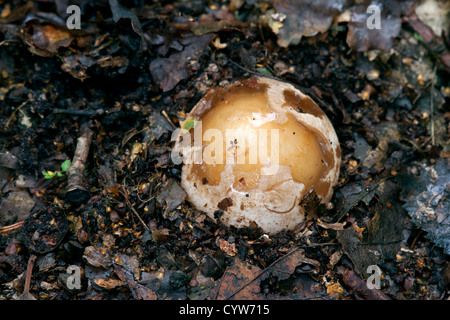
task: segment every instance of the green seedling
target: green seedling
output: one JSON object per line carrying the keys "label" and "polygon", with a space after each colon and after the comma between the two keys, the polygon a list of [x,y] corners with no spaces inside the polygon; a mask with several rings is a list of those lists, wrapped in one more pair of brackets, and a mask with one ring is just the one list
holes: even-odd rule
{"label": "green seedling", "polygon": [[72,163],[71,164],[71,160],[66,160],[60,165],[61,169],[62,170],[53,172],[54,171],[42,171],[42,175],[43,174],[45,179],[51,179],[55,177],[55,176],[60,177],[64,177],[64,173],[69,169]]}
{"label": "green seedling", "polygon": [[182,129],[187,130],[187,131],[194,127],[195,127],[195,126],[198,121],[189,117],[182,123]]}

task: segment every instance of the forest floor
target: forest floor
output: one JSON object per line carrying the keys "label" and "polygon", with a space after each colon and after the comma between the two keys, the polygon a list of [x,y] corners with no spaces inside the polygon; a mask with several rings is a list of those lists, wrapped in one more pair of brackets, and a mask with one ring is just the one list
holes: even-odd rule
{"label": "forest floor", "polygon": [[[290,7],[291,1],[180,1],[146,4],[142,1],[74,1],[81,8],[81,29],[67,29],[66,22],[72,14],[66,12],[67,1],[15,1],[0,4],[0,299],[36,298],[40,300],[91,299],[449,299],[450,280],[450,175],[449,171],[450,153],[450,85],[449,32],[438,37],[418,16],[415,1],[391,1],[393,8],[383,8],[381,30],[367,30],[365,10],[370,1],[357,5],[350,1],[316,1],[315,7]],[[179,184],[182,167],[171,162],[171,133],[208,89],[257,74],[278,78],[290,82],[314,98],[333,123],[342,147],[341,174],[330,207],[309,211],[308,220],[293,230],[268,237],[258,228],[235,229],[214,222],[204,213],[192,208]],[[73,161],[80,136],[87,141],[87,161]],[[381,270],[380,289],[369,289],[367,284],[373,272],[372,265]],[[316,34],[311,36],[296,23],[298,16],[308,20]],[[80,270],[81,287],[71,286],[72,270]],[[364,22],[358,21],[357,10],[364,10]]]}

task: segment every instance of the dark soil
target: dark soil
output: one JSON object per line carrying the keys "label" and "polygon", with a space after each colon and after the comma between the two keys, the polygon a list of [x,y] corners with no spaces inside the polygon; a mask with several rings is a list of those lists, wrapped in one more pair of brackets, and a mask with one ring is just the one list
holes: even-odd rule
{"label": "dark soil", "polygon": [[[448,299],[450,278],[448,233],[431,234],[428,225],[414,221],[415,204],[404,207],[430,184],[423,180],[426,170],[443,163],[448,172],[450,152],[449,146],[450,90],[449,74],[441,54],[447,52],[448,39],[442,36],[440,52],[404,19],[400,33],[393,42],[392,51],[359,51],[347,45],[348,23],[344,21],[313,37],[303,37],[299,44],[284,48],[277,45],[277,35],[259,19],[272,6],[265,2],[248,1],[233,11],[228,2],[180,1],[144,5],[144,1],[123,1],[120,7],[116,1],[77,1],[82,7],[82,29],[70,31],[64,25],[68,15],[61,8],[63,1],[35,1],[31,9],[26,1],[14,0],[6,13],[6,4],[0,4],[2,19],[0,40],[0,195],[2,199],[0,217],[0,299],[15,299],[23,292],[27,262],[34,253],[38,256],[33,270],[30,293],[38,299],[335,299]],[[340,178],[331,205],[318,207],[313,200],[306,202],[310,218],[294,230],[268,237],[255,225],[245,229],[228,228],[213,221],[189,204],[177,188],[182,167],[171,162],[171,133],[208,89],[257,74],[274,77],[290,82],[315,99],[334,125],[341,144],[343,161]],[[26,238],[34,237],[18,227],[7,232],[6,228],[45,208],[54,208],[65,213],[70,227],[58,246],[50,250],[36,250]],[[88,198],[81,204],[66,201],[67,173],[61,172],[61,162],[73,158],[82,124],[90,121],[93,138],[83,172]],[[365,283],[372,274],[366,270],[369,265],[377,265],[382,273],[380,290],[368,290]],[[68,268],[73,265],[81,269],[81,289],[67,287]],[[440,211],[438,204],[428,213],[436,216],[433,223],[445,223],[449,213]],[[43,173],[60,171],[62,176],[45,179]],[[440,204],[448,200],[448,186],[444,193]]]}

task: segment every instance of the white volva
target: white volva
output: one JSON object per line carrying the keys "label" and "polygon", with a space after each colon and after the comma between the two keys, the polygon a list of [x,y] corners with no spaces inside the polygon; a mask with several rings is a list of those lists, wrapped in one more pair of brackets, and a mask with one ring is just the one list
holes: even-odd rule
{"label": "white volva", "polygon": [[268,233],[274,234],[283,230],[290,230],[305,219],[305,208],[299,204],[304,197],[314,191],[324,204],[332,197],[333,187],[337,182],[341,163],[339,142],[331,122],[313,100],[288,83],[261,77],[255,77],[249,80],[235,83],[225,88],[212,89],[207,95],[198,102],[188,116],[196,121],[196,125],[188,132],[181,130],[175,138],[174,154],[182,154],[185,159],[192,158],[192,153],[202,157],[201,161],[183,161],[181,185],[188,194],[188,199],[197,209],[206,212],[213,220],[219,209],[220,222],[237,227],[258,226]]}

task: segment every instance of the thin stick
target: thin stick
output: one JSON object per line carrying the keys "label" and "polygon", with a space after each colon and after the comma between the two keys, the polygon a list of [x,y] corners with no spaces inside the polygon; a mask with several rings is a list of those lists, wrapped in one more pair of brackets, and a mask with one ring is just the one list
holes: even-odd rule
{"label": "thin stick", "polygon": [[6,226],[0,228],[0,235],[9,233],[10,232],[16,231],[20,229],[22,227],[23,221],[21,221],[14,224]]}
{"label": "thin stick", "polygon": [[24,293],[29,293],[29,288],[30,290],[32,272],[34,265],[35,259],[36,261],[37,256],[33,254],[29,259],[28,261],[26,273],[25,284],[24,289]]}
{"label": "thin stick", "polygon": [[8,129],[11,123],[15,117],[15,114],[19,111],[21,111],[21,108],[25,106],[30,100],[27,100],[17,107],[18,108],[14,110],[7,122],[5,126],[6,129]]}
{"label": "thin stick", "polygon": [[420,154],[425,158],[427,158],[427,156],[423,150],[422,152],[422,150],[417,144],[410,140],[405,138],[402,138],[401,140],[409,143],[413,145]]}
{"label": "thin stick", "polygon": [[25,277],[25,281],[23,293],[16,298],[16,300],[36,300],[36,298],[31,294],[29,292],[31,284],[32,270],[33,272],[34,263],[37,257],[35,254],[31,255],[28,261]]}
{"label": "thin stick", "polygon": [[166,119],[175,131],[177,128],[171,120],[165,110],[162,110],[161,114],[162,112],[162,114]]}
{"label": "thin stick", "polygon": [[96,111],[92,111],[74,110],[69,110],[57,108],[53,108],[53,113],[58,114],[65,114],[76,115],[92,117],[94,114],[95,116]]}
{"label": "thin stick", "polygon": [[90,127],[89,121],[80,125],[80,135],[77,140],[77,144],[71,167],[67,170],[68,180],[66,196],[66,201],[76,204],[81,204],[84,200],[82,194],[86,197],[90,194],[87,188],[87,184],[84,177],[84,172],[89,152],[91,142],[94,134]]}
{"label": "thin stick", "polygon": [[431,81],[430,102],[430,108],[431,128],[432,144],[434,147],[435,143],[435,132],[434,113],[434,98],[433,100],[434,92],[434,88],[436,77],[436,64],[433,71],[433,77]]}
{"label": "thin stick", "polygon": [[124,186],[122,186],[123,191],[122,193],[125,198],[125,200],[128,206],[132,211],[134,214],[138,219],[146,230],[149,231],[150,231],[150,229],[145,223],[138,213],[134,208],[129,200],[127,191],[126,190]]}

